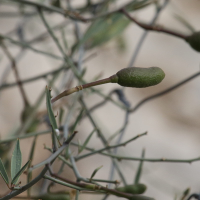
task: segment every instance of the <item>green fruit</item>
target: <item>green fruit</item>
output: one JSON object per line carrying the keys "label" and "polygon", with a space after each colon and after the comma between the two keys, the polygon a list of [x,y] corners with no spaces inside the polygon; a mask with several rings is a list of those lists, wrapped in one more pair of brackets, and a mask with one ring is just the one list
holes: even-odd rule
{"label": "green fruit", "polygon": [[127,87],[143,88],[156,85],[158,84],[164,79],[165,75],[164,71],[161,69],[157,67],[144,68],[132,67],[131,68],[127,68],[123,69],[116,73],[117,74],[111,77],[111,82],[117,83],[122,86]]}
{"label": "green fruit", "polygon": [[142,196],[141,196],[137,195],[137,196],[130,197],[129,200],[156,200],[150,197]]}
{"label": "green fruit", "polygon": [[133,194],[141,194],[145,192],[146,190],[146,186],[143,184],[135,184],[131,185],[127,185],[124,187],[119,187],[115,189],[119,191],[121,192]]}
{"label": "green fruit", "polygon": [[200,32],[194,32],[194,33],[186,38],[186,42],[188,42],[192,48],[199,52],[200,52]]}

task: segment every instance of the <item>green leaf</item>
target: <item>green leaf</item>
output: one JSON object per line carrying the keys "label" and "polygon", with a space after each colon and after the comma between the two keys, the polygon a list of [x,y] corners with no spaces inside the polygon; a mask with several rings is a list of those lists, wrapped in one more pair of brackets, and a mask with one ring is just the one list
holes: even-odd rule
{"label": "green leaf", "polygon": [[57,133],[55,132],[59,129],[58,128],[54,114],[52,109],[51,102],[51,96],[50,91],[52,91],[47,88],[49,87],[46,87],[46,105],[49,118],[52,128],[52,139],[54,148],[57,148],[57,145],[56,138],[59,143],[60,144]]}
{"label": "green leaf", "polygon": [[16,143],[16,145],[12,155],[11,164],[11,178],[13,179],[20,170],[21,168],[22,160],[22,156],[20,148],[19,138]]}
{"label": "green leaf", "polygon": [[[135,178],[135,179],[134,183],[137,184],[139,184],[140,178],[142,173],[143,161],[140,161],[137,171]],[[142,156],[140,157],[144,158],[145,154],[145,149],[143,149],[142,152]]]}
{"label": "green leaf", "polygon": [[[36,142],[37,136],[35,136],[34,141],[33,141],[30,153],[29,158],[30,161],[28,165],[28,170],[31,166],[31,162],[33,159],[34,153]],[[32,171],[28,173],[27,176],[27,183],[29,183],[31,181],[32,177]],[[32,187],[28,188],[27,192],[28,194],[28,196],[30,196],[31,188]]]}
{"label": "green leaf", "polygon": [[81,119],[84,111],[84,109],[82,109],[79,114],[77,118],[76,119],[75,123],[73,125],[72,130],[72,134],[74,132],[76,127],[78,123]]}
{"label": "green leaf", "polygon": [[104,166],[103,165],[99,167],[94,170],[90,178],[90,180],[93,178],[98,171],[100,169]]}
{"label": "green leaf", "polygon": [[51,102],[51,98],[50,89],[49,91],[48,87],[46,87],[46,103],[49,119],[53,129],[56,130],[54,129],[58,129],[55,117],[52,109]]}
{"label": "green leaf", "polygon": [[2,177],[7,184],[9,184],[9,181],[8,176],[3,163],[0,157],[0,173]]}
{"label": "green leaf", "polygon": [[94,22],[92,24],[87,30],[81,41],[74,46],[74,49],[77,49],[81,45],[85,44],[85,48],[90,49],[101,45],[107,42],[116,36],[121,34],[129,24],[130,22],[130,20],[126,19],[122,13],[116,13],[106,18],[104,18],[98,19]]}
{"label": "green leaf", "polygon": [[59,125],[63,124],[62,123],[62,121],[64,113],[64,110],[61,106],[59,114]]}
{"label": "green leaf", "polygon": [[91,138],[93,134],[96,130],[95,128],[86,139],[84,143],[80,148],[78,152],[79,153],[80,153],[84,150]]}
{"label": "green leaf", "polygon": [[179,199],[183,200],[187,198],[186,197],[189,195],[190,191],[190,188],[187,188],[183,193],[181,198]]}
{"label": "green leaf", "polygon": [[12,180],[11,184],[14,185],[16,184],[20,176],[25,170],[29,164],[31,160],[29,160],[18,172]]}

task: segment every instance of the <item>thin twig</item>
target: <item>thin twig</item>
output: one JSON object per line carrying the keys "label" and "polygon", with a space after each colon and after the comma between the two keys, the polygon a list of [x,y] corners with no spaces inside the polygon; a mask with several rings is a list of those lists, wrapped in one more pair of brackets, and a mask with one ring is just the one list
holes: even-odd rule
{"label": "thin twig", "polygon": [[21,93],[24,104],[25,107],[29,105],[29,104],[26,94],[22,85],[20,77],[18,71],[17,66],[15,60],[4,43],[5,42],[1,41],[1,45],[4,52],[10,61],[11,63],[12,68],[14,72],[17,83]]}
{"label": "thin twig", "polygon": [[[116,9],[105,13],[88,18],[86,18],[82,16],[77,12],[69,10],[64,10],[64,9],[53,6],[48,5],[37,2],[30,1],[26,0],[10,0],[10,1],[18,3],[23,3],[25,5],[33,6],[37,8],[39,8],[45,11],[49,11],[51,12],[58,13],[66,17],[68,17],[74,20],[75,20],[86,23],[92,21],[97,20],[95,19],[106,17],[110,15],[118,12],[123,8],[125,8],[129,6],[132,2],[127,3],[119,8]],[[144,3],[144,5],[148,5],[155,2],[155,0],[151,0],[149,1]]]}
{"label": "thin twig", "polygon": [[[37,76],[23,80],[20,81],[21,84],[27,83],[38,80],[38,79],[45,78],[49,75],[53,75],[63,70],[68,70],[69,68],[70,67],[63,66],[55,70],[53,70],[51,71]],[[0,86],[0,90],[1,90],[15,86],[19,84],[19,82],[15,82],[11,83],[3,84]]]}
{"label": "thin twig", "polygon": [[76,162],[77,161],[86,157],[93,155],[97,153],[99,153],[106,150],[111,149],[118,147],[125,146],[129,143],[145,135],[147,135],[147,132],[146,132],[142,134],[140,134],[122,143],[110,146],[105,147],[101,149],[93,151],[93,152],[86,154],[75,157]]}
{"label": "thin twig", "polygon": [[183,85],[192,80],[200,75],[200,72],[198,72],[193,75],[174,85],[173,86],[168,88],[168,89],[162,91],[154,95],[152,95],[144,99],[137,104],[133,108],[129,109],[129,112],[134,112],[145,103],[149,101],[164,95],[174,90]]}
{"label": "thin twig", "polygon": [[[144,197],[144,200],[145,200],[146,197],[144,196],[138,195],[134,195],[122,192],[120,192],[114,189],[109,189],[106,187],[96,185],[92,184],[80,183],[75,182],[60,176],[56,174],[51,174],[52,176],[57,178],[63,181],[73,185],[77,186],[81,188],[84,188],[88,190],[95,191],[104,191],[104,192],[112,194],[118,196],[130,199],[131,197],[135,197],[137,200],[137,196],[140,200],[143,200]],[[150,197],[149,200],[151,199]]]}
{"label": "thin twig", "polygon": [[125,9],[121,9],[120,11],[129,19],[137,24],[137,25],[146,30],[153,31],[161,32],[166,33],[173,36],[180,38],[185,40],[188,36],[174,31],[167,29],[166,29],[161,26],[159,26],[149,25],[138,21],[129,14]]}
{"label": "thin twig", "polygon": [[[137,44],[135,50],[134,48],[134,52],[132,56],[129,64],[128,67],[130,67],[134,66],[135,61],[138,55],[143,43],[149,32],[146,29],[142,35],[141,35],[139,40]],[[170,0],[165,0],[163,4],[159,7],[158,7],[154,16],[150,24],[151,26],[154,25],[154,24],[159,16],[161,12],[167,5],[169,1]]]}
{"label": "thin twig", "polygon": [[7,40],[12,43],[16,45],[18,45],[24,48],[30,49],[31,50],[35,52],[36,53],[44,55],[52,58],[55,59],[63,61],[63,58],[59,56],[46,52],[45,52],[41,50],[36,49],[28,44],[28,43],[18,41],[6,36],[2,34],[0,34],[0,38],[3,39]]}
{"label": "thin twig", "polygon": [[[101,140],[105,147],[106,145],[107,147],[107,141],[105,137],[101,131],[98,127],[96,123],[93,118],[89,112],[89,111],[85,103],[82,98],[80,98],[80,102],[81,104],[85,109],[88,117],[90,121],[93,126],[97,131],[98,135],[99,136]],[[112,159],[113,163],[114,162],[119,175],[125,185],[126,185],[126,181],[121,170],[120,169],[117,162],[115,161],[117,160]],[[110,152],[109,150],[106,151]]]}

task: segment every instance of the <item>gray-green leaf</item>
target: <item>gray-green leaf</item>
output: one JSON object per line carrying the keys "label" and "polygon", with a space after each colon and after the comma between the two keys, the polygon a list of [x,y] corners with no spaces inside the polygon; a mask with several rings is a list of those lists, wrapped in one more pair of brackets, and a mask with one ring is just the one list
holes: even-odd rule
{"label": "gray-green leaf", "polygon": [[8,176],[2,161],[0,157],[0,173],[2,177],[7,184],[9,184],[9,181]]}
{"label": "gray-green leaf", "polygon": [[20,148],[19,138],[16,143],[16,145],[12,155],[11,164],[11,178],[13,179],[20,170],[21,168],[22,160],[22,156]]}
{"label": "gray-green leaf", "polygon": [[49,118],[52,128],[52,139],[54,148],[57,148],[57,145],[56,138],[59,143],[60,144],[57,133],[56,132],[56,131],[58,128],[56,120],[52,109],[51,102],[51,98],[50,89],[49,91],[48,87],[46,87],[46,105]]}
{"label": "gray-green leaf", "polygon": [[80,153],[84,150],[91,138],[93,134],[96,130],[95,128],[86,139],[84,143],[80,148],[78,152],[79,153]]}
{"label": "gray-green leaf", "polygon": [[16,184],[20,176],[25,170],[29,164],[31,160],[29,160],[18,172],[12,180],[11,184],[14,185]]}
{"label": "gray-green leaf", "polygon": [[[137,184],[139,184],[140,179],[142,172],[143,165],[143,161],[140,161],[137,171],[135,178],[135,179],[134,183]],[[143,149],[142,152],[142,156],[140,157],[144,158],[145,156],[145,149]]]}
{"label": "gray-green leaf", "polygon": [[49,119],[53,129],[56,130],[54,129],[58,129],[56,121],[52,108],[51,104],[51,100],[50,89],[49,91],[48,87],[46,87],[46,105],[48,113]]}
{"label": "gray-green leaf", "polygon": [[113,38],[114,37],[121,34],[123,32],[130,22],[130,20],[127,20],[122,13],[115,13],[108,17],[99,19],[92,23],[92,24],[88,29],[83,37],[81,41],[74,46],[74,49],[77,49],[80,45],[85,44],[85,47],[88,49],[95,48],[93,47],[99,46],[107,42]]}
{"label": "gray-green leaf", "polygon": [[104,166],[103,165],[99,167],[94,170],[90,178],[90,180],[93,178],[98,171],[100,169]]}

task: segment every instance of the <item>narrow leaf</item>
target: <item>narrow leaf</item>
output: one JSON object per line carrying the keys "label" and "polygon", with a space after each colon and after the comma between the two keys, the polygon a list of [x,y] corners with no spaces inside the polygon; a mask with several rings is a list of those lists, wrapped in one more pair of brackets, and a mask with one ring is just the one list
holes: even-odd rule
{"label": "narrow leaf", "polygon": [[121,34],[130,23],[130,21],[125,18],[123,14],[119,13],[116,13],[106,18],[99,19],[92,23],[92,24],[88,29],[82,39],[75,47],[76,48],[85,43],[86,48],[89,49],[99,46],[107,42],[116,36]]}
{"label": "narrow leaf", "polygon": [[[31,160],[28,165],[28,170],[31,166],[31,162],[33,159],[35,148],[37,136],[36,135],[32,144],[31,151],[30,150],[29,160]],[[31,181],[32,177],[32,172],[29,172],[27,175],[27,183],[29,183]],[[32,187],[28,188],[27,192],[28,194],[28,196],[30,196],[31,188]]]}
{"label": "narrow leaf", "polygon": [[64,110],[61,106],[59,114],[59,125],[63,124],[62,123],[62,121],[64,113]]}
{"label": "narrow leaf", "polygon": [[56,130],[54,129],[58,129],[55,117],[52,109],[51,102],[51,96],[50,91],[46,86],[46,105],[48,113],[49,119],[53,129]]}
{"label": "narrow leaf", "polygon": [[94,170],[90,178],[90,180],[93,178],[98,171],[100,169],[104,166],[103,165],[99,167]]}
{"label": "narrow leaf", "polygon": [[[139,184],[140,178],[142,173],[143,161],[140,161],[137,171],[135,178],[135,179],[134,183],[137,184]],[[143,149],[142,152],[142,156],[140,157],[144,158],[145,154],[145,149]]]}
{"label": "narrow leaf", "polygon": [[31,161],[30,159],[19,171],[12,180],[11,184],[14,185],[16,184],[20,176],[25,170]]}
{"label": "narrow leaf", "polygon": [[78,154],[80,152],[82,147],[81,142],[78,138]]}
{"label": "narrow leaf", "polygon": [[9,181],[8,176],[2,161],[0,157],[0,173],[2,177],[7,184],[9,184]]}
{"label": "narrow leaf", "polygon": [[93,134],[96,130],[95,128],[86,139],[84,143],[80,148],[78,152],[79,153],[80,153],[84,150],[91,138]]}
{"label": "narrow leaf", "polygon": [[14,150],[12,155],[11,164],[11,178],[13,179],[20,170],[21,168],[22,160],[22,156],[21,152],[20,147],[19,139],[18,139]]}
{"label": "narrow leaf", "polygon": [[58,129],[55,117],[52,109],[51,102],[51,98],[50,89],[49,91],[48,87],[46,87],[46,105],[49,118],[52,128],[52,139],[54,148],[57,149],[57,143],[55,139],[56,137],[60,145],[60,143],[58,137],[56,133],[56,129],[57,131]]}
{"label": "narrow leaf", "polygon": [[179,199],[181,200],[185,200],[187,196],[188,196],[190,192],[190,188],[187,188],[183,193],[181,198]]}
{"label": "narrow leaf", "polygon": [[81,119],[83,114],[84,109],[82,109],[79,114],[78,117],[77,117],[75,122],[72,128],[72,134],[74,132],[76,127],[78,123]]}

